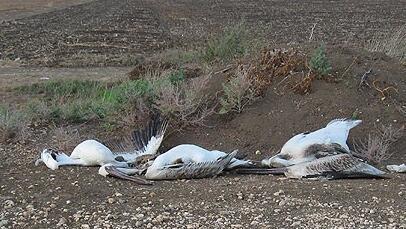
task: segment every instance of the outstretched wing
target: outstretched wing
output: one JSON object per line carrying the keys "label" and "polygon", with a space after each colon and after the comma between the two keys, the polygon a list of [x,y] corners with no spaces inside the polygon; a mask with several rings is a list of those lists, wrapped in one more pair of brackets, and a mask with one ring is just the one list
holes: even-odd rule
{"label": "outstretched wing", "polygon": [[162,142],[166,130],[168,125],[168,119],[157,116],[151,121],[145,129],[133,131],[130,135],[125,137],[119,141],[107,141],[103,143],[109,148],[110,148],[113,153],[118,156],[122,156],[126,160],[130,160],[140,155],[152,154],[156,154]]}

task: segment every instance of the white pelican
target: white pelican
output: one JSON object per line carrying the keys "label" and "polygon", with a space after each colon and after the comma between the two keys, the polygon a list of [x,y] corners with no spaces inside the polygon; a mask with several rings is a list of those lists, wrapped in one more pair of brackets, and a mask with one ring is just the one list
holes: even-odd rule
{"label": "white pelican", "polygon": [[86,140],[75,147],[70,156],[52,149],[46,149],[41,153],[41,157],[36,161],[36,165],[43,161],[47,167],[53,170],[57,169],[61,166],[75,165],[88,166],[102,166],[106,164],[122,167],[130,167],[140,163],[140,158],[150,155],[151,156],[155,155],[163,139],[168,123],[167,119],[154,118],[144,130],[140,131],[138,130],[133,132],[130,137],[124,139],[124,141],[120,143],[105,143],[113,149],[113,151],[103,144],[95,140]]}
{"label": "white pelican", "polygon": [[384,172],[364,162],[360,159],[355,157],[348,153],[342,154],[332,155],[306,162],[301,163],[286,167],[267,169],[241,169],[237,170],[237,173],[246,174],[283,174],[289,178],[325,178],[329,179],[350,178],[384,178]]}
{"label": "white pelican", "polygon": [[[293,137],[285,143],[279,153],[271,158],[262,160],[262,165],[272,167],[284,167],[300,163],[314,160],[317,158],[328,155],[331,150],[327,145],[333,144],[337,144],[344,148],[345,152],[350,150],[346,142],[349,134],[350,129],[356,126],[362,122],[361,120],[341,119],[335,119],[328,123],[324,128],[311,132],[299,134]],[[339,153],[339,151],[334,151],[334,153]]]}
{"label": "white pelican", "polygon": [[[210,177],[216,176],[226,169],[233,169],[237,167],[251,166],[253,164],[249,161],[241,160],[235,158],[237,152],[236,150],[229,154],[216,150],[210,151],[195,145],[185,144],[181,144],[158,156],[146,170],[145,177],[150,180],[188,179]],[[133,176],[129,176],[127,175],[138,174],[143,170],[138,168],[132,169],[124,168],[120,168],[120,166],[108,165],[100,167],[101,173],[131,180]]]}

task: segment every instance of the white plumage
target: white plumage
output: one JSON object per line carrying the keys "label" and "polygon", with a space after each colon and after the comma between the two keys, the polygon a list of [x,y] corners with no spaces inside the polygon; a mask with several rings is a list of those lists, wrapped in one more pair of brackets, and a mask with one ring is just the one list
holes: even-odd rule
{"label": "white plumage", "polygon": [[147,179],[169,179],[192,178],[208,177],[217,175],[225,169],[232,169],[239,166],[246,166],[251,164],[250,162],[234,158],[237,151],[231,152],[232,157],[229,158],[227,153],[215,150],[211,151],[195,145],[183,144],[184,145],[179,145],[158,156],[147,170],[145,175]]}
{"label": "white plumage", "polygon": [[70,156],[52,149],[45,149],[41,154],[40,159],[36,160],[36,165],[43,161],[47,167],[53,170],[57,169],[61,166],[73,165],[90,166],[102,166],[106,164],[119,167],[128,167],[137,160],[137,158],[143,155],[155,155],[163,139],[166,128],[168,123],[167,120],[155,119],[142,131],[134,131],[130,137],[124,138],[122,142],[118,143],[114,142],[107,143],[109,147],[95,140],[86,140],[76,146]]}
{"label": "white plumage", "polygon": [[[227,153],[215,150],[211,151],[195,145],[187,144],[183,144],[175,147],[160,155],[148,164],[145,175],[146,179],[151,180],[191,179],[196,178],[212,177],[219,174],[226,169],[233,169],[237,167],[243,167],[252,165],[251,161],[240,160],[235,158],[237,152],[236,150],[228,154]],[[101,167],[99,173],[103,173],[125,179],[131,180],[135,177],[130,175],[143,173],[145,169],[135,168],[125,168],[118,166],[106,165]],[[112,170],[114,171],[106,171],[106,168]]]}
{"label": "white plumage", "polygon": [[280,152],[276,155],[268,159],[262,161],[262,165],[273,167],[283,167],[314,160],[319,156],[315,153],[320,153],[323,151],[319,148],[312,148],[312,146],[320,145],[337,144],[344,148],[348,152],[349,148],[346,142],[349,134],[350,129],[356,126],[362,122],[361,120],[341,119],[335,119],[328,123],[324,128],[308,133],[302,133],[293,137],[284,144]]}

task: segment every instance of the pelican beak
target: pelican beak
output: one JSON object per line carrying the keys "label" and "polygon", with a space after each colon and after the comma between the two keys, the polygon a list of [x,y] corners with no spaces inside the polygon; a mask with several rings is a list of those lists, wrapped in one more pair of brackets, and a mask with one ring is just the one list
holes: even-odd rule
{"label": "pelican beak", "polygon": [[135,176],[130,176],[118,170],[118,169],[111,165],[109,165],[104,168],[107,174],[107,175],[118,178],[132,181],[140,185],[152,185],[153,183],[142,178]]}

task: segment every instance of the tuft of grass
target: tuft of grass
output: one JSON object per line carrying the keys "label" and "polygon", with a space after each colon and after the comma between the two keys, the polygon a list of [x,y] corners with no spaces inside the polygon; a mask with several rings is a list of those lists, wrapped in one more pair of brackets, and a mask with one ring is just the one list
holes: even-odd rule
{"label": "tuft of grass", "polygon": [[10,139],[23,135],[25,130],[27,126],[27,122],[24,114],[20,111],[16,110],[12,110],[12,109],[8,107],[4,107],[0,106],[0,141],[4,142]]}
{"label": "tuft of grass", "polygon": [[185,74],[183,69],[180,69],[174,72],[171,72],[168,78],[171,83],[171,84],[176,85],[178,85],[185,81]]}
{"label": "tuft of grass", "polygon": [[354,154],[359,157],[364,159],[373,164],[378,164],[388,159],[393,155],[393,151],[390,151],[390,147],[393,143],[397,141],[403,136],[404,130],[404,126],[398,129],[397,129],[392,126],[387,126],[383,125],[378,127],[374,133],[369,133],[367,141],[361,141],[355,144],[355,150]]}
{"label": "tuft of grass", "polygon": [[330,63],[326,55],[326,53],[324,45],[322,45],[318,48],[317,48],[311,57],[310,61],[309,62],[309,67],[316,72],[322,76],[326,76],[327,75],[331,72],[332,68]]}
{"label": "tuft of grass", "polygon": [[105,87],[102,83],[97,81],[83,80],[52,80],[40,83],[36,83],[31,85],[22,86],[16,89],[22,93],[37,94],[42,94],[46,97],[50,98],[59,97],[57,98],[65,97],[63,98],[76,97],[86,97],[101,91]]}
{"label": "tuft of grass", "polygon": [[241,56],[247,53],[250,44],[249,40],[249,33],[245,26],[241,23],[236,26],[227,28],[226,27],[225,32],[209,40],[205,48],[202,52],[202,59],[207,62],[221,61],[225,62],[233,59],[236,57]]}
{"label": "tuft of grass", "polygon": [[382,52],[391,57],[397,58],[398,59],[404,64],[406,64],[406,24],[397,29],[397,30],[384,36],[381,38],[376,38],[371,41],[366,47],[367,50],[375,52]]}
{"label": "tuft of grass", "polygon": [[252,88],[253,86],[251,82],[248,77],[248,70],[244,69],[240,66],[236,71],[235,76],[231,78],[228,82],[223,84],[223,88],[224,94],[220,100],[221,108],[219,114],[225,114],[233,111],[234,112],[241,113],[246,105],[251,103],[255,98],[255,92]]}

